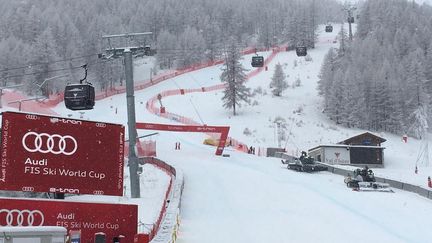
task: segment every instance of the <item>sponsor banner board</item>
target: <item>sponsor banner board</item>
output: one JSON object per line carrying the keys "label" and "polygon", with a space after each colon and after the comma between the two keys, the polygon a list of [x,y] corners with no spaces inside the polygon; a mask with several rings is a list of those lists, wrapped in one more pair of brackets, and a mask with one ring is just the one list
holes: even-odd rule
{"label": "sponsor banner board", "polygon": [[124,129],[123,125],[39,115],[14,112],[2,112],[2,124],[0,174],[0,190],[47,192],[81,194],[115,195],[119,196],[123,195],[124,136]]}
{"label": "sponsor banner board", "polygon": [[134,236],[137,232],[138,205],[119,204],[75,202],[65,201],[39,200],[0,198],[0,227],[5,226],[61,226],[66,228],[70,232],[80,232],[80,242],[93,242],[95,233],[101,232],[105,233],[108,239],[112,239],[121,235],[125,236],[124,242],[133,242]]}
{"label": "sponsor banner board", "polygon": [[220,133],[220,136],[217,149],[215,155],[222,155],[228,135],[230,127],[224,126],[209,126],[205,125],[201,126],[189,125],[175,125],[167,124],[145,123],[137,123],[136,126],[137,129],[156,130],[168,131],[179,132],[192,132],[215,133]]}

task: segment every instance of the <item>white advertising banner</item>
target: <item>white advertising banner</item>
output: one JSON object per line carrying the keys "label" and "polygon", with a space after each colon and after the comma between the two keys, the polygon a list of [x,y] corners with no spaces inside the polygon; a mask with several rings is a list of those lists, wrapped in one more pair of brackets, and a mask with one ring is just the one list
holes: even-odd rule
{"label": "white advertising banner", "polygon": [[325,161],[323,162],[330,164],[350,164],[350,150],[345,147],[325,147]]}

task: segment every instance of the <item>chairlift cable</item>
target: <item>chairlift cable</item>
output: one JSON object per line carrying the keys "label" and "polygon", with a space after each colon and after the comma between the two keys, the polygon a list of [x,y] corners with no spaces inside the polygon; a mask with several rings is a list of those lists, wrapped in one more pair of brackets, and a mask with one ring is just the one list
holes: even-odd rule
{"label": "chairlift cable", "polygon": [[1,70],[0,71],[1,72],[5,72],[13,70],[22,69],[37,66],[56,63],[61,62],[71,61],[76,59],[80,59],[93,56],[97,56],[97,52],[96,54],[92,54],[81,56],[73,57],[65,59],[60,60],[56,60],[49,62],[34,63],[30,63],[24,66],[12,67]]}
{"label": "chairlift cable", "polygon": [[203,120],[200,115],[200,113],[199,113],[191,99],[190,97],[189,100],[198,116],[201,122],[201,124],[205,125],[203,124],[205,124]]}
{"label": "chairlift cable", "polygon": [[[72,70],[81,68],[83,66],[76,66],[74,67],[64,68],[52,70],[44,71],[35,72],[31,73],[24,74],[14,75],[3,77],[3,79],[10,78],[26,76],[40,74],[56,72],[64,71],[68,70]],[[88,64],[96,64],[103,63],[111,61],[112,60],[108,60],[104,61],[99,61],[91,62]]]}

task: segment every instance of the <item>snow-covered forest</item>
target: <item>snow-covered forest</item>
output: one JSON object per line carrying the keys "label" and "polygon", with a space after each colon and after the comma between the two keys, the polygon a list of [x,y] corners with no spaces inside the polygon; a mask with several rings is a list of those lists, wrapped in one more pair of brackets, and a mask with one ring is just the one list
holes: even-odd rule
{"label": "snow-covered forest", "polygon": [[77,0],[72,1],[30,0],[11,1],[7,0],[0,0],[2,8],[0,19],[0,79],[3,86],[18,83],[24,83],[28,92],[34,94],[38,90],[34,84],[41,84],[45,79],[69,73],[69,77],[60,77],[51,82],[46,82],[43,92],[54,93],[62,90],[66,82],[75,82],[83,77],[83,71],[79,66],[89,62],[89,80],[101,90],[111,87],[122,78],[123,69],[120,60],[99,60],[96,55],[109,46],[101,40],[102,35],[152,31],[154,36],[144,41],[158,50],[156,68],[173,68],[186,66],[197,62],[211,60],[220,56],[230,37],[235,37],[240,46],[262,46],[266,47],[287,42],[294,44],[300,42],[313,46],[314,30],[317,25],[328,21],[339,22],[345,17],[340,4],[335,1],[327,0],[320,1],[274,0],[265,1],[251,0],[246,1],[226,0],[217,1],[209,0],[95,0],[91,1]]}
{"label": "snow-covered forest", "polygon": [[330,50],[325,59],[320,75],[319,90],[324,98],[323,111],[338,124],[342,124],[348,127],[355,127],[378,131],[387,131],[399,134],[404,133],[421,138],[432,120],[432,8],[428,5],[418,5],[410,1],[400,0],[381,1],[377,0],[371,0],[366,2],[360,13],[357,31],[352,42],[348,42],[348,37],[342,32],[340,36],[346,40],[339,42],[345,44],[337,49]]}

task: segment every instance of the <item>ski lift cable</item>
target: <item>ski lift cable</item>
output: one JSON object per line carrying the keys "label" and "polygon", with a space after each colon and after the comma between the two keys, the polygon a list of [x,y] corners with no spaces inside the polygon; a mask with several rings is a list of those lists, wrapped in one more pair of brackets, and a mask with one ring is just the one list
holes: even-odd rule
{"label": "ski lift cable", "polygon": [[171,81],[178,87],[176,88],[182,89],[174,79],[171,79]]}
{"label": "ski lift cable", "polygon": [[193,107],[201,122],[201,124],[204,124],[202,125],[206,124],[203,120],[201,116],[200,115],[200,114],[192,101],[190,97],[189,100]]}
{"label": "ski lift cable", "polygon": [[[64,68],[51,70],[45,71],[36,72],[24,74],[16,75],[12,75],[4,77],[3,78],[3,79],[10,78],[26,76],[39,74],[43,74],[48,73],[57,72],[71,70],[82,68],[82,66],[74,66],[76,67]],[[105,63],[110,61],[112,60],[107,60],[103,61],[99,61],[91,62],[88,64],[94,64]]]}
{"label": "ski lift cable", "polygon": [[[428,161],[427,161],[429,156],[428,155],[428,145],[427,141],[422,141],[422,143],[420,147],[420,151],[418,155],[416,160],[416,164],[415,164],[417,167],[420,161],[421,165],[428,165]],[[424,160],[426,160],[426,163],[423,163]]]}
{"label": "ski lift cable", "polygon": [[[294,125],[294,122],[292,122],[291,125],[288,135],[291,133],[293,125]],[[286,141],[284,149],[285,148],[286,150],[286,147],[288,143],[288,142],[290,139],[289,135]],[[292,142],[297,149],[299,149],[299,147],[294,141],[294,139]]]}
{"label": "ski lift cable", "polygon": [[415,164],[417,167],[420,160],[421,160],[424,150],[423,146],[423,142],[420,147],[419,154],[418,152],[417,158]]}
{"label": "ski lift cable", "polygon": [[197,81],[191,73],[187,73],[190,78],[197,84],[199,88],[202,87],[200,83],[199,84],[198,79]]}
{"label": "ski lift cable", "polygon": [[97,57],[97,52],[96,54],[92,54],[81,56],[73,57],[65,59],[60,60],[56,60],[49,62],[34,63],[30,63],[24,66],[12,67],[1,70],[0,71],[1,72],[5,72],[13,70],[22,69],[37,66],[56,63],[61,62],[71,61],[76,59],[80,59],[88,57],[95,56]]}

